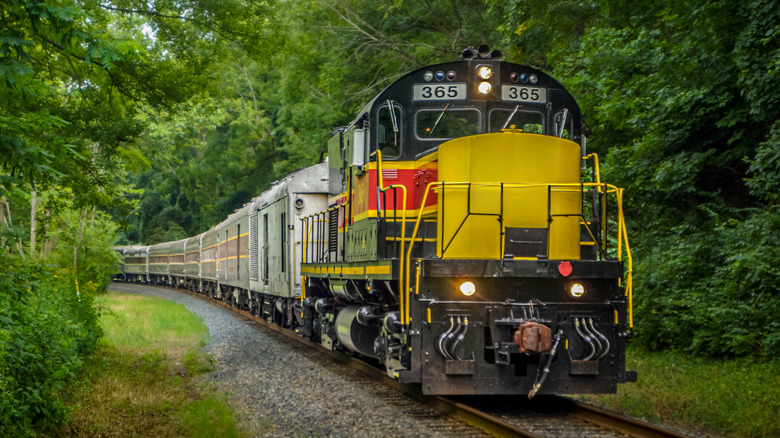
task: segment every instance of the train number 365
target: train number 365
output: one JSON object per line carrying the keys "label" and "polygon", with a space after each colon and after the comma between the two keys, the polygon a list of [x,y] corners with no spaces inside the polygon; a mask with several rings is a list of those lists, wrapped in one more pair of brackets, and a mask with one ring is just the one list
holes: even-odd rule
{"label": "train number 365", "polygon": [[428,99],[433,97],[440,98],[448,97],[451,98],[456,98],[458,94],[457,86],[451,85],[449,86],[434,86],[436,87],[426,86],[422,87],[422,97]]}
{"label": "train number 365", "polygon": [[520,88],[512,87],[509,91],[509,97],[512,99],[518,99],[527,100],[538,101],[540,97],[537,89]]}
{"label": "train number 365", "polygon": [[546,103],[547,99],[547,88],[539,87],[505,85],[502,88],[502,100],[507,101],[541,103]]}
{"label": "train number 365", "polygon": [[414,84],[413,100],[424,100],[430,100],[434,101],[439,100],[466,100],[466,83],[455,83],[453,84],[444,84],[440,85],[424,84]]}

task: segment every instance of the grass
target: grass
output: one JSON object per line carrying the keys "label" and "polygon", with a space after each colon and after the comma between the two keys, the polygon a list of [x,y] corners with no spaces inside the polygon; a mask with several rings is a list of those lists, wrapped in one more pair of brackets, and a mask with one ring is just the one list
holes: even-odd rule
{"label": "grass", "polygon": [[204,323],[182,305],[157,298],[111,292],[101,299],[105,310],[100,319],[106,335],[87,367],[84,381],[72,391],[69,403],[73,411],[71,423],[51,433],[51,436],[84,436],[119,437],[142,436],[169,437],[240,437],[245,434],[237,429],[235,420],[224,398],[215,396],[213,392],[196,384],[195,378],[213,368],[212,359],[200,349],[209,342],[208,331]]}
{"label": "grass", "polygon": [[638,371],[639,382],[621,385],[616,395],[583,396],[584,400],[623,411],[631,415],[653,421],[659,420],[691,429],[698,434],[714,433],[722,436],[751,437],[780,436],[780,385],[777,377],[780,373],[780,361],[757,363],[747,360],[722,360],[691,358],[683,353],[665,352],[647,352],[631,347],[627,357],[627,369]]}

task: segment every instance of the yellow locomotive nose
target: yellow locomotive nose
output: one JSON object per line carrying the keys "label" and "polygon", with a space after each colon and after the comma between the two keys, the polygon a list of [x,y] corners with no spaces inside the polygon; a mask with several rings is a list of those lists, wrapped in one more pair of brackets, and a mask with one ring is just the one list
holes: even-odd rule
{"label": "yellow locomotive nose", "polygon": [[438,246],[438,257],[454,259],[477,259],[534,258],[542,256],[552,260],[580,260],[580,222],[582,195],[580,183],[581,149],[579,145],[566,139],[507,130],[503,132],[457,138],[444,143],[439,147],[439,179],[443,182],[438,199],[438,235],[441,240]]}

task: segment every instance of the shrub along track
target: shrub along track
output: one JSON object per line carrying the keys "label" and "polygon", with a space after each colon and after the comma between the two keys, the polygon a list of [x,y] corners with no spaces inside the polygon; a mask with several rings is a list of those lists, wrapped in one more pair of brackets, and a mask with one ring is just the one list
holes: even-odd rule
{"label": "shrub along track", "polygon": [[[160,286],[153,287],[115,283],[112,288],[123,292],[153,294],[174,300],[176,292],[197,298],[203,303],[215,304],[231,311],[253,327],[262,345],[256,353],[265,357],[248,356],[242,359],[259,364],[270,359],[272,363],[255,376],[256,382],[246,381],[244,366],[231,354],[223,354],[213,338],[209,347],[217,360],[217,370],[207,378],[230,393],[243,421],[256,420],[251,428],[254,435],[282,436],[355,434],[363,436],[477,436],[484,435],[531,437],[685,437],[678,433],[561,397],[538,397],[530,402],[524,397],[447,397],[423,396],[419,387],[401,384],[390,378],[381,370],[361,360],[328,350],[293,333],[247,312],[190,291]],[[290,372],[290,367],[297,368],[293,379],[281,377],[285,384],[269,392],[267,383],[278,379],[269,375],[275,370]],[[246,342],[249,333],[218,334],[217,344],[229,342],[231,337],[240,344]],[[203,316],[202,305],[192,309],[205,320],[213,337],[213,312]],[[302,385],[306,389],[300,399],[295,399]],[[285,351],[294,358],[290,359],[278,355]],[[238,345],[232,347],[242,349],[245,357],[249,351]],[[334,373],[343,383],[333,382]],[[271,412],[270,417],[259,412]]]}

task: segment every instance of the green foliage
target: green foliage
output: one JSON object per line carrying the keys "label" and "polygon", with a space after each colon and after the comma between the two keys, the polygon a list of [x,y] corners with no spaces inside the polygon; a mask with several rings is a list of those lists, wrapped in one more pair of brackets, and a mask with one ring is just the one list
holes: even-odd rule
{"label": "green foliage", "polygon": [[77,242],[79,232],[81,216],[84,212],[71,209],[66,209],[50,220],[52,231],[49,236],[54,242],[52,251],[47,262],[72,270],[73,263],[74,247],[79,245],[77,273],[80,284],[91,282],[98,286],[98,293],[104,293],[111,280],[111,276],[119,272],[119,260],[114,245],[117,227],[106,214],[98,211],[93,211],[84,217],[85,222],[81,243]]}
{"label": "green foliage", "polygon": [[582,396],[587,401],[617,409],[632,416],[654,422],[683,427],[685,434],[691,436],[712,436],[714,431],[716,436],[751,437],[767,437],[780,435],[780,425],[776,414],[780,408],[780,388],[776,383],[776,377],[780,370],[780,360],[756,363],[749,359],[715,359],[695,357],[686,353],[664,351],[655,352],[633,347],[627,353],[627,368],[638,372],[639,382],[618,386],[618,394]]}
{"label": "green foliage", "polygon": [[0,278],[0,412],[0,434],[7,436],[22,436],[33,435],[33,428],[47,428],[62,423],[68,411],[62,401],[62,392],[83,363],[84,357],[93,350],[101,334],[96,309],[93,304],[93,296],[98,287],[91,283],[81,284],[81,294],[77,293],[73,277],[63,270],[26,263],[0,255],[4,273]]}
{"label": "green foliage", "polygon": [[634,253],[636,333],[640,343],[658,349],[671,347],[707,356],[749,356],[764,358],[776,356],[780,326],[774,321],[780,301],[769,267],[780,263],[780,256],[771,238],[777,231],[780,172],[779,88],[780,11],[768,0],[707,2],[632,2],[604,0],[596,2],[559,1],[537,4],[513,1],[493,5],[507,20],[504,33],[516,49],[509,56],[552,71],[577,97],[594,133],[588,146],[603,158],[602,175],[609,181],[626,188],[626,214]]}
{"label": "green foliage", "polygon": [[[368,1],[340,2],[305,0],[261,11],[255,20],[242,16],[239,23],[250,26],[263,37],[251,50],[242,46],[209,44],[209,50],[219,50],[221,62],[218,82],[220,89],[193,97],[172,116],[164,115],[148,120],[150,128],[142,143],[148,157],[155,157],[154,168],[134,182],[146,192],[138,218],[128,235],[131,241],[148,243],[159,242],[169,225],[176,224],[191,235],[208,229],[263,190],[274,180],[293,170],[316,163],[324,158],[325,145],[334,127],[346,125],[367,101],[401,75],[427,64],[455,59],[466,46],[495,41],[500,37],[493,31],[495,16],[487,8],[487,2],[395,2],[382,5]],[[205,15],[216,18],[233,10],[231,6],[199,3],[199,8],[215,8]],[[166,22],[162,17],[150,17],[156,23]]]}

